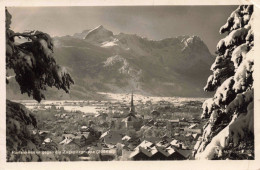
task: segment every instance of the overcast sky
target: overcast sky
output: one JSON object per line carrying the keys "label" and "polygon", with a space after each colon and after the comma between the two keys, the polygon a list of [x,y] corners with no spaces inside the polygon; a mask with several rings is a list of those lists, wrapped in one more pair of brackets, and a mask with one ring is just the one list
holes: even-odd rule
{"label": "overcast sky", "polygon": [[215,51],[217,42],[224,36],[218,33],[220,27],[225,24],[226,21],[231,12],[237,8],[237,6],[156,6],[158,7],[150,6],[142,6],[134,7],[18,7],[7,7],[12,16],[12,23],[11,27],[14,31],[21,32],[27,30],[39,30],[48,33],[52,36],[72,35],[77,32],[81,32],[86,29],[91,29],[97,27],[98,25],[102,25],[116,34],[120,32],[137,34],[146,37],[150,39],[159,40],[164,38],[173,37],[181,35],[198,35],[207,45],[212,53]]}

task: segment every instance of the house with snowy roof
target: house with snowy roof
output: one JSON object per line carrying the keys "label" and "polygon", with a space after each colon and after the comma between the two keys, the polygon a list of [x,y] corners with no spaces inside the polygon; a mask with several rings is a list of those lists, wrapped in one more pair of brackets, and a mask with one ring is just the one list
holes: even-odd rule
{"label": "house with snowy roof", "polygon": [[170,127],[175,127],[180,125],[180,120],[178,119],[170,119],[172,120],[167,120],[167,126]]}
{"label": "house with snowy roof", "polygon": [[149,147],[143,148],[144,147],[139,147],[132,152],[129,157],[130,159],[135,160],[153,160],[153,157],[157,157],[155,156],[161,153],[158,153],[158,151],[154,145],[153,147]]}
{"label": "house with snowy roof", "polygon": [[156,142],[156,146],[162,147],[166,147],[170,146],[170,143],[168,141],[162,140],[163,141],[159,141],[157,144]]}
{"label": "house with snowy roof", "polygon": [[128,141],[132,138],[130,136],[126,135],[122,138],[122,141]]}
{"label": "house with snowy roof", "polygon": [[196,133],[201,134],[202,134],[202,129],[196,129],[184,128],[183,130],[186,132]]}
{"label": "house with snowy roof", "polygon": [[48,138],[44,139],[44,140],[42,144],[45,144],[53,142],[52,141],[52,139],[51,138]]}
{"label": "house with snowy roof", "polygon": [[157,147],[158,152],[162,153],[163,156],[162,156],[160,160],[184,160],[188,158],[180,152],[181,151],[177,149],[170,146],[166,147]]}
{"label": "house with snowy roof", "polygon": [[96,141],[96,137],[92,134],[89,132],[83,132],[85,133],[81,133],[77,135],[71,134],[63,134],[63,140],[58,144],[64,145],[75,144],[80,147],[82,147],[90,144],[95,141]]}
{"label": "house with snowy roof", "polygon": [[151,136],[149,137],[145,137],[141,138],[141,141],[148,141],[154,143],[154,144],[162,140],[160,139],[162,138],[156,137]]}
{"label": "house with snowy roof", "polygon": [[73,134],[69,133],[70,134],[62,134],[62,138],[65,139],[72,139],[77,135]]}
{"label": "house with snowy roof", "polygon": [[121,132],[121,131],[110,130],[105,132],[100,136],[100,141],[102,141],[104,143],[112,145],[116,145],[118,143],[122,143],[122,137],[124,136]]}
{"label": "house with snowy roof", "polygon": [[188,147],[182,142],[175,139],[173,139],[170,143],[170,145],[180,149],[188,149]]}
{"label": "house with snowy roof", "polygon": [[196,124],[192,124],[187,128],[192,129],[194,128],[198,125]]}
{"label": "house with snowy roof", "polygon": [[129,158],[133,160],[181,160],[188,159],[190,152],[189,150],[184,151],[173,146],[167,145],[169,146],[157,146],[152,143],[148,141],[144,141],[139,145],[138,145],[130,155]]}

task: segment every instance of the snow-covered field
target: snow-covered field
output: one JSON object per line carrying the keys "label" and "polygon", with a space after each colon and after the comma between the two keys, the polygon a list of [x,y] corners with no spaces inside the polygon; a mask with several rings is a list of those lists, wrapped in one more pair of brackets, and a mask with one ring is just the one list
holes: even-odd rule
{"label": "snow-covered field", "polygon": [[[182,97],[162,97],[150,96],[146,96],[139,94],[134,94],[134,101],[140,101],[144,102],[151,101],[152,103],[156,103],[160,101],[165,101],[177,104],[179,103],[191,101],[202,101],[202,102],[206,100],[208,98],[192,98],[186,97],[188,98]],[[100,92],[99,94],[101,94],[106,95],[109,99],[117,101],[125,101],[123,100],[130,101],[131,99],[131,93],[116,93],[118,94],[112,93],[104,93]]]}
{"label": "snow-covered field", "polygon": [[[91,113],[96,114],[100,111],[104,110],[107,106],[104,105],[107,103],[117,103],[129,105],[131,98],[131,93],[105,93],[99,92],[99,94],[103,94],[103,95],[107,96],[108,100],[106,101],[83,100],[44,100],[39,103],[37,101],[33,100],[15,100],[15,102],[21,103],[31,110],[43,110],[48,109],[54,106],[58,109],[62,107],[67,111],[75,112],[76,111],[80,111],[86,113]],[[199,101],[203,102],[207,99],[205,98],[194,98],[172,97],[164,97],[146,96],[139,94],[134,94],[134,101],[135,105],[137,105],[141,103],[144,104],[147,102],[149,102],[153,104],[160,102],[167,102],[171,103],[175,105],[183,105],[183,103],[191,101]]]}
{"label": "snow-covered field", "polygon": [[104,108],[98,107],[101,104],[94,104],[98,102],[92,101],[74,100],[46,100],[39,103],[33,100],[16,100],[15,102],[21,103],[22,104],[26,106],[26,108],[30,109],[31,110],[43,110],[51,108],[53,106],[54,106],[58,109],[61,109],[59,108],[63,107],[65,111],[73,112],[80,111],[84,113],[89,113],[96,114],[101,110]]}

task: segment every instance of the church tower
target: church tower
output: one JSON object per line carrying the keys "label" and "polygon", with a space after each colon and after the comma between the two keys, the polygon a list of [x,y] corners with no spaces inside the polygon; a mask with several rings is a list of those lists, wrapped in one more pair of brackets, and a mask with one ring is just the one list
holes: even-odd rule
{"label": "church tower", "polygon": [[130,110],[130,114],[135,114],[135,109],[133,101],[133,91],[131,97]]}
{"label": "church tower", "polygon": [[140,122],[138,116],[136,115],[135,108],[133,100],[133,93],[132,91],[131,98],[130,107],[129,114],[125,117],[127,118],[125,118],[121,121],[124,122],[127,129],[135,129],[139,127]]}

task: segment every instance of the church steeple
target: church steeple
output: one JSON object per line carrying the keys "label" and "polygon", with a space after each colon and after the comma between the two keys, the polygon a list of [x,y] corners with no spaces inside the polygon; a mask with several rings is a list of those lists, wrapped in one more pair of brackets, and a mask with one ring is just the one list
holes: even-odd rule
{"label": "church steeple", "polygon": [[131,104],[130,109],[130,113],[135,113],[135,109],[133,101],[133,90],[131,96],[131,101],[130,106]]}
{"label": "church steeple", "polygon": [[131,107],[135,106],[133,104],[133,93],[132,91],[131,100]]}

